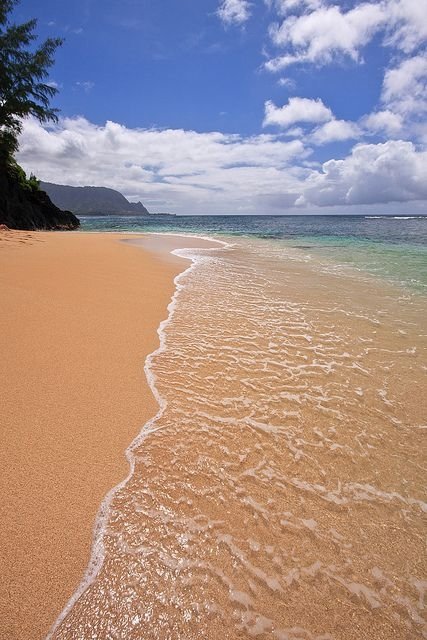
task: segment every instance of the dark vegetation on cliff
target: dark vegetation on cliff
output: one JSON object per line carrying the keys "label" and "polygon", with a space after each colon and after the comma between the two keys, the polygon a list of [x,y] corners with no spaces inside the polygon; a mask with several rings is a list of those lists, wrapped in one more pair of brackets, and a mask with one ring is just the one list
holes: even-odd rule
{"label": "dark vegetation on cliff", "polygon": [[45,190],[51,199],[57,206],[71,211],[76,214],[85,215],[149,215],[148,211],[141,202],[131,203],[119,192],[110,188],[86,186],[82,187],[75,187],[44,182],[40,182],[40,187]]}
{"label": "dark vegetation on cliff", "polygon": [[19,165],[10,164],[5,171],[0,169],[0,224],[4,224],[11,229],[32,230],[40,229],[49,230],[69,230],[77,228],[79,224],[78,220],[70,211],[63,211],[53,204],[47,194],[39,188],[38,181],[33,177],[27,179],[23,170]]}
{"label": "dark vegetation on cliff", "polygon": [[19,0],[0,0],[0,223],[15,229],[72,229],[78,227],[79,221],[72,213],[60,211],[50,200],[46,193],[39,189],[38,181],[32,177],[27,179],[24,172],[14,160],[14,155],[18,148],[18,136],[22,129],[23,118],[33,116],[43,123],[57,120],[57,110],[50,107],[50,101],[58,90],[44,81],[48,75],[48,69],[53,63],[53,55],[57,47],[62,44],[62,40],[57,38],[49,38],[38,47],[34,47],[36,19],[19,25],[10,22],[9,15]]}

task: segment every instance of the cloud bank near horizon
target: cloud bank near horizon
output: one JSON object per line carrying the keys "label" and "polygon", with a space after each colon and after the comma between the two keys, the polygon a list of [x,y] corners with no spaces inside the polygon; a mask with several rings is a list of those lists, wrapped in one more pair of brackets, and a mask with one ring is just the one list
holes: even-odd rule
{"label": "cloud bank near horizon", "polygon": [[[17,159],[27,171],[32,171],[42,180],[61,184],[107,186],[118,190],[133,200],[141,200],[152,211],[166,210],[182,214],[261,213],[334,213],[338,207],[340,212],[394,211],[395,203],[399,204],[398,211],[427,212],[427,152],[420,150],[410,141],[397,139],[375,144],[357,143],[345,158],[331,159],[321,164],[312,161],[311,139],[290,139],[281,134],[262,134],[248,137],[218,132],[201,133],[179,129],[131,129],[111,121],[100,127],[81,117],[61,120],[55,127],[44,127],[32,119],[25,120]],[[322,128],[339,123],[320,105],[306,105],[313,118],[323,122],[316,135],[321,138]],[[289,121],[294,119],[292,108],[284,117]]]}

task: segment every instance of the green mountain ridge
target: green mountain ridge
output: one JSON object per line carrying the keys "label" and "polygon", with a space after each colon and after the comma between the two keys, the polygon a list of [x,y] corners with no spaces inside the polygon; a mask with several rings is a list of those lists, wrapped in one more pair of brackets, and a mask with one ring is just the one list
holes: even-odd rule
{"label": "green mountain ridge", "polygon": [[146,215],[150,215],[147,209],[141,202],[133,203],[129,202],[121,193],[111,188],[90,186],[76,187],[45,182],[40,182],[40,188],[47,192],[53,203],[60,208],[69,210],[78,215],[133,215],[137,216]]}

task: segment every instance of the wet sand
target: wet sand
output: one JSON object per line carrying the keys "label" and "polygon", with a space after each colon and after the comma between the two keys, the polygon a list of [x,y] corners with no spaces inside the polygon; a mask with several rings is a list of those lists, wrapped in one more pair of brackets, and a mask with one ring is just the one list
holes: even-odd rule
{"label": "wet sand", "polygon": [[143,372],[144,358],[158,346],[158,323],[166,317],[168,304],[174,289],[173,277],[185,268],[187,262],[169,255],[169,250],[180,243],[172,238],[154,251],[147,251],[119,241],[127,237],[119,234],[46,233],[0,231],[0,330],[1,430],[0,475],[2,500],[0,510],[0,639],[5,640],[35,640],[44,637],[80,581],[89,560],[94,522],[101,502],[107,491],[127,475],[129,467],[123,452],[143,425],[158,409]]}
{"label": "wet sand", "polygon": [[306,252],[286,249],[274,241],[238,237],[228,249],[200,254],[197,267],[180,277],[173,315],[162,329],[162,348],[147,363],[163,409],[132,446],[133,472],[127,483],[115,492],[103,530],[102,554],[92,559],[100,571],[92,575],[53,633],[52,640],[162,640],[167,638],[191,640],[407,640],[427,637],[424,600],[426,588],[425,521],[427,506],[425,495],[425,382],[427,345],[425,298],[359,272],[316,258],[308,261]]}

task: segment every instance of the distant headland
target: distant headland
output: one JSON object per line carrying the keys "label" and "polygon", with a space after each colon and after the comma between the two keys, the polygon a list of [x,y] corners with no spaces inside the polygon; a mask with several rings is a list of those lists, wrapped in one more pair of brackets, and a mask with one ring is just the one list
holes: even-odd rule
{"label": "distant headland", "polygon": [[129,202],[120,192],[110,188],[90,186],[77,187],[44,182],[40,182],[40,188],[47,192],[52,201],[58,207],[72,211],[76,215],[94,216],[117,215],[129,216],[168,215],[175,215],[166,213],[156,214],[151,214],[141,202]]}

